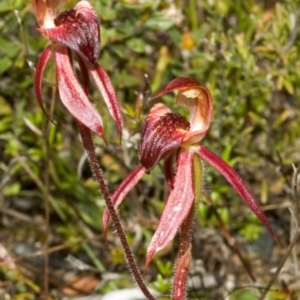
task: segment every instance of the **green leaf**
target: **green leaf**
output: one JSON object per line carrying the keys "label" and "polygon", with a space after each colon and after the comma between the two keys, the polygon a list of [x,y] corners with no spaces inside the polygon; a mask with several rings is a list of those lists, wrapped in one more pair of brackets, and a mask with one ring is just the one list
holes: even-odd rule
{"label": "green leaf", "polygon": [[158,30],[162,31],[170,29],[174,24],[174,22],[170,19],[165,18],[162,14],[158,14],[158,13],[151,18],[147,20],[144,24],[144,26],[150,29],[154,30]]}
{"label": "green leaf", "polygon": [[13,4],[11,0],[2,0],[0,3],[0,10],[1,14],[3,12],[11,11],[13,8]]}
{"label": "green leaf", "polygon": [[2,56],[4,57],[0,58],[0,74],[4,73],[6,71],[11,67],[12,63],[12,61],[6,56]]}
{"label": "green leaf", "polygon": [[20,49],[19,45],[16,45],[16,43],[14,43],[6,39],[0,37],[0,45],[1,45],[0,49],[0,53],[4,54],[10,58],[14,58],[20,50]]}
{"label": "green leaf", "polygon": [[133,39],[129,39],[126,43],[126,46],[133,51],[139,53],[144,53],[146,48],[146,45],[144,41],[140,38],[131,38]]}
{"label": "green leaf", "polygon": [[[10,105],[8,104],[7,100],[0,95],[0,105],[1,109],[0,110],[0,114],[1,116],[6,115],[8,115],[12,113],[12,109]],[[1,63],[1,58],[0,61]]]}
{"label": "green leaf", "polygon": [[16,182],[17,183],[14,183],[9,186],[4,187],[2,192],[4,196],[9,196],[18,195],[21,189],[21,187],[20,183]]}

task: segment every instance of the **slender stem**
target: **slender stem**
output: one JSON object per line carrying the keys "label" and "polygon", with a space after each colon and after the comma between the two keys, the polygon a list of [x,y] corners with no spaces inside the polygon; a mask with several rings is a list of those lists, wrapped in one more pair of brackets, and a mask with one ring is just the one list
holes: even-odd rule
{"label": "slender stem", "polygon": [[295,207],[296,225],[298,229],[300,226],[300,205],[299,200],[300,202],[297,186],[298,188],[298,178],[300,174],[300,163],[297,167],[293,165],[294,173],[293,171],[292,184],[293,194],[295,205]]}
{"label": "slender stem", "polygon": [[198,16],[197,1],[195,0],[190,0],[189,3],[189,13],[191,25],[191,30],[196,30],[198,27]]}
{"label": "slender stem", "polygon": [[288,248],[286,253],[282,259],[273,276],[266,287],[264,292],[261,295],[259,299],[260,300],[264,300],[266,295],[275,281],[283,267],[292,250],[300,237],[300,231],[298,230],[294,237],[293,241],[291,243]]}
{"label": "slender stem", "polygon": [[235,240],[232,236],[226,225],[222,219],[215,206],[214,206],[209,194],[204,192],[206,201],[210,206],[212,210],[212,211],[216,218],[223,233],[227,246],[237,255],[248,274],[252,281],[255,282],[256,280],[252,272],[250,264],[244,259],[241,253]]}
{"label": "slender stem", "polygon": [[195,213],[196,209],[194,204],[187,218],[182,225],[181,228],[179,244],[179,249],[176,261],[176,265],[174,275],[174,281],[172,291],[172,300],[181,300],[186,299],[187,282],[190,264],[192,255],[191,254],[192,229],[193,228]]}
{"label": "slender stem", "polygon": [[[296,201],[294,214],[291,214],[291,229],[295,228],[295,230],[292,230],[292,234],[294,234],[293,239],[290,244],[285,254],[276,270],[276,271],[266,287],[264,292],[260,296],[259,300],[264,300],[269,290],[274,283],[279,274],[283,267],[287,259],[292,252],[294,248],[300,237],[299,218],[298,213],[299,215],[299,203],[297,187],[297,181],[300,171],[300,165],[299,163],[298,167],[293,166],[294,170],[292,181],[293,195],[295,201]],[[296,261],[296,265],[297,264],[297,260],[293,260]],[[294,227],[293,225],[294,222]]]}
{"label": "slender stem", "polygon": [[95,149],[94,144],[92,138],[91,132],[88,128],[78,121],[77,123],[84,147],[87,152],[88,156],[91,166],[92,171],[100,189],[106,202],[107,208],[109,212],[114,225],[116,231],[118,235],[123,248],[124,252],[126,258],[130,269],[136,282],[148,300],[156,300],[151,294],[146,286],[144,281],[135,261],[134,256],[129,245],[124,231],[112,202],[110,194],[107,186],[104,180],[102,170],[99,164],[95,153]]}
{"label": "slender stem", "polygon": [[[292,240],[292,239],[300,227],[300,217],[299,215],[300,211],[298,189],[298,178],[300,174],[300,164],[296,167],[293,163],[293,166],[292,187],[294,202],[294,206],[293,204],[294,209],[292,214],[291,215],[291,235],[290,239]],[[299,276],[299,267],[297,255],[297,249],[298,248],[294,247],[291,254],[292,254],[292,259],[294,267],[294,274],[297,279]]]}
{"label": "slender stem", "polygon": [[[57,245],[52,247],[48,247],[48,254],[54,253],[63,250],[74,247],[74,246],[82,243],[86,243],[94,241],[103,239],[103,234],[99,234],[88,238],[79,238],[75,241]],[[13,263],[19,262],[25,260],[29,258],[33,258],[38,257],[44,254],[44,250],[42,249],[43,250],[38,250],[32,253],[23,254],[23,255],[16,257],[15,256],[12,260]],[[0,264],[0,268],[6,265],[6,262],[1,262]]]}

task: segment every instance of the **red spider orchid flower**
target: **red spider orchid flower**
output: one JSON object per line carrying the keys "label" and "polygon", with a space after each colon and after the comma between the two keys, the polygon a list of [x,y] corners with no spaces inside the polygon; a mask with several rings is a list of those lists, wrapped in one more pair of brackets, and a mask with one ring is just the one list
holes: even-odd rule
{"label": "red spider orchid flower", "polygon": [[[139,157],[141,165],[131,172],[120,185],[112,196],[112,200],[115,206],[119,205],[128,193],[136,184],[145,173],[150,171],[163,158],[165,178],[169,189],[169,194],[157,228],[148,248],[146,262],[146,268],[156,252],[162,249],[175,237],[176,233],[180,231],[180,242],[173,287],[173,299],[183,299],[191,256],[191,232],[196,204],[201,197],[202,192],[203,172],[202,159],[211,165],[221,173],[238,193],[244,201],[267,228],[275,239],[277,239],[265,215],[238,174],[225,162],[214,153],[199,144],[209,129],[213,111],[212,99],[209,90],[196,80],[186,78],[177,78],[172,81],[161,91],[155,95],[151,99],[157,98],[167,93],[177,90],[178,92],[176,100],[177,104],[186,107],[190,113],[189,122],[183,117],[173,113],[168,107],[161,103],[155,104],[151,109],[146,120],[139,149]],[[108,211],[104,211],[103,226],[106,231],[110,217]]]}
{"label": "red spider orchid flower", "polygon": [[[35,91],[39,105],[45,113],[42,98],[42,79],[45,68],[52,54],[54,55],[59,93],[62,102],[67,109],[75,118],[75,119],[100,136],[105,139],[102,118],[87,96],[90,84],[89,77],[91,75],[100,91],[107,106],[110,114],[117,124],[120,134],[123,128],[123,121],[113,86],[106,72],[96,62],[99,56],[100,48],[99,18],[89,2],[85,0],[79,1],[73,9],[57,14],[58,8],[65,3],[65,0],[33,0],[33,6],[35,15],[40,28],[37,30],[52,42],[42,53],[37,64],[35,77],[34,81]],[[73,71],[71,52],[75,53],[78,60],[79,65],[83,78],[83,88],[79,83]]]}

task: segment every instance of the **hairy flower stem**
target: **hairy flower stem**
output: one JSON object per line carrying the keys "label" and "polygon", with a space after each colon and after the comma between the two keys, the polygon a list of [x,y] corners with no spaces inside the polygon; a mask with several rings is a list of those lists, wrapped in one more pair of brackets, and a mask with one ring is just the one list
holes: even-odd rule
{"label": "hairy flower stem", "polygon": [[176,264],[174,277],[174,281],[172,291],[172,300],[181,300],[186,299],[186,294],[187,282],[190,264],[192,255],[191,254],[191,246],[192,230],[194,221],[195,211],[195,207],[192,208],[187,218],[182,225],[181,228],[179,243],[179,248],[178,255],[176,260]]}
{"label": "hairy flower stem", "polygon": [[77,123],[84,147],[87,152],[91,167],[94,177],[97,182],[106,203],[107,208],[111,217],[115,229],[119,238],[126,258],[130,269],[133,275],[134,279],[145,296],[149,300],[156,300],[151,294],[146,286],[144,281],[135,261],[134,256],[126,238],[125,233],[113,204],[111,198],[108,188],[103,177],[103,173],[96,156],[94,144],[92,138],[91,132],[88,128],[78,121]]}

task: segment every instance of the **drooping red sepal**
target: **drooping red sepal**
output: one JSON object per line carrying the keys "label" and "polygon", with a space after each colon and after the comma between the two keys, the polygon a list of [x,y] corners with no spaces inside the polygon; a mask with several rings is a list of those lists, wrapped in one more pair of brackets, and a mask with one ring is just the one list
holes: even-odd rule
{"label": "drooping red sepal", "polygon": [[[146,172],[145,168],[143,166],[139,166],[130,173],[122,182],[118,187],[114,193],[111,198],[112,203],[113,203],[115,208],[117,208],[127,195],[134,187],[137,183],[143,176]],[[107,208],[106,207],[103,213],[103,227],[104,235],[107,235],[106,234],[110,219],[110,216]]]}
{"label": "drooping red sepal", "polygon": [[114,88],[110,79],[108,75],[102,67],[96,63],[93,66],[89,67],[90,72],[101,94],[106,105],[111,116],[115,121],[118,127],[119,132],[121,137],[122,136],[123,126],[123,120],[120,108]]}
{"label": "drooping red sepal", "polygon": [[140,163],[148,170],[152,169],[163,156],[168,154],[171,151],[179,147],[185,139],[188,134],[189,136],[189,124],[184,117],[171,113],[169,109],[164,105],[160,103],[154,105],[150,111],[145,124],[139,149],[139,155]]}
{"label": "drooping red sepal", "polygon": [[205,135],[209,128],[211,122],[213,110],[213,106],[212,99],[211,95],[208,89],[196,80],[189,78],[180,77],[173,80],[164,88],[159,92],[152,97],[151,96],[151,100],[159,97],[167,93],[174,91],[178,91],[176,101],[178,105],[185,107],[189,110],[190,114],[189,123],[190,121],[190,136],[186,139],[185,144],[191,144],[198,143]]}
{"label": "drooping red sepal", "polygon": [[177,169],[174,182],[174,186],[169,195],[161,216],[157,229],[148,248],[146,257],[145,268],[147,268],[156,252],[164,248],[175,236],[184,221],[187,217],[194,203],[193,172],[193,163],[194,153],[186,150],[180,150],[179,155],[178,153]]}
{"label": "drooping red sepal", "polygon": [[64,105],[72,115],[84,125],[94,132],[100,136],[105,140],[105,136],[103,128],[102,119],[98,112],[86,95],[82,87],[78,82],[76,78],[69,60],[68,51],[66,47],[56,45],[55,52],[55,57],[57,72],[58,87],[59,93],[61,100]]}
{"label": "drooping red sepal", "polygon": [[228,165],[228,164],[215,154],[203,146],[199,146],[198,152],[201,158],[202,158],[209,164],[221,173],[224,177],[231,185],[235,189],[242,199],[251,210],[257,216],[270,232],[274,239],[278,244],[278,240],[274,232],[271,227],[267,218],[257,202],[255,200],[240,176],[236,172],[233,168]]}
{"label": "drooping red sepal", "polygon": [[43,35],[51,40],[67,47],[73,50],[89,63],[94,64],[99,57],[100,49],[100,40],[99,19],[96,13],[92,8],[91,4],[87,1],[81,1],[72,9],[61,13],[55,18],[54,22],[56,27],[50,28],[44,28],[38,29]]}
{"label": "drooping red sepal", "polygon": [[50,119],[46,111],[43,103],[42,94],[42,85],[43,75],[47,64],[51,56],[52,52],[52,46],[50,45],[43,51],[40,57],[36,66],[36,70],[34,80],[34,88],[38,103],[43,112],[47,117],[50,121]]}

